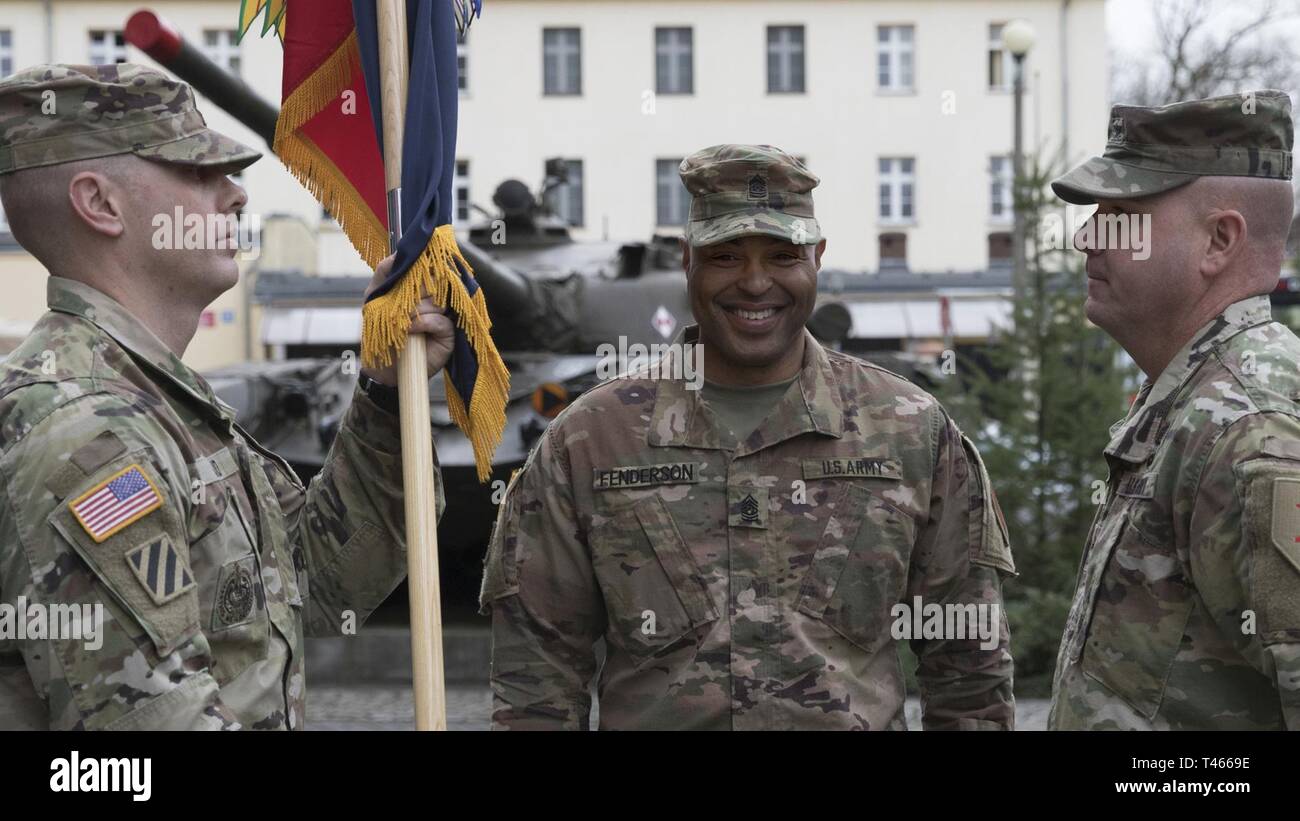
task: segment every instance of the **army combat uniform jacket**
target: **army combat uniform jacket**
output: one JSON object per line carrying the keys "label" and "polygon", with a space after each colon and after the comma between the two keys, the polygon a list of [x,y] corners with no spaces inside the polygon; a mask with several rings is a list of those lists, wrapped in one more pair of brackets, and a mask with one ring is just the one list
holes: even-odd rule
{"label": "army combat uniform jacket", "polygon": [[932,397],[894,374],[823,348],[807,334],[802,372],[763,423],[745,441],[737,443],[683,379],[634,377],[608,381],[585,394],[552,423],[505,495],[486,562],[481,604],[493,617],[494,728],[587,728],[591,703],[587,685],[597,671],[593,643],[603,636],[607,654],[597,685],[601,729],[904,729],[904,678],[891,629],[893,604],[905,602],[999,605],[989,650],[977,639],[915,640],[926,728],[1002,729],[1013,726],[1012,665],[1001,606],[1000,573],[1014,570],[981,461]]}
{"label": "army combat uniform jacket", "polygon": [[1300,405],[1300,339],[1271,319],[1269,298],[1260,295],[1237,303],[1200,330],[1155,380],[1144,385],[1126,419],[1114,426],[1106,455],[1110,468],[1109,492],[1091,530],[1058,660],[1049,727],[1064,729],[1300,729]]}
{"label": "army combat uniform jacket", "polygon": [[[56,614],[42,630],[28,617],[23,638],[11,631],[0,642],[0,728],[106,729],[297,729],[304,725],[304,635],[338,635],[351,621],[359,624],[397,586],[405,571],[398,419],[357,392],[321,472],[306,489],[283,461],[253,441],[207,384],[116,302],[82,283],[52,277],[49,282],[49,312],[0,367],[0,602],[18,612]],[[96,642],[84,640],[97,604],[103,615]]]}

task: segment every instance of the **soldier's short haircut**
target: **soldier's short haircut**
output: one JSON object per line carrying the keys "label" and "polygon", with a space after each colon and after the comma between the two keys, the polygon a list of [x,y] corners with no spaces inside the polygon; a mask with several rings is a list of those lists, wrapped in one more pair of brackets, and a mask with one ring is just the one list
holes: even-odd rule
{"label": "soldier's short haircut", "polygon": [[55,268],[62,255],[74,250],[68,242],[66,230],[60,230],[60,224],[73,217],[68,200],[68,187],[73,177],[82,172],[95,171],[116,179],[126,172],[131,155],[119,155],[24,169],[0,176],[0,200],[14,240],[48,268]]}

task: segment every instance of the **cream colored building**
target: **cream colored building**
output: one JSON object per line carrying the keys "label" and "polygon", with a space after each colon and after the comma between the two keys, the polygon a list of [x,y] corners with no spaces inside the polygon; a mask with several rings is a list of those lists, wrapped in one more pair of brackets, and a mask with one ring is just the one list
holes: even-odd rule
{"label": "cream colored building", "polygon": [[[1104,143],[1108,67],[1103,0],[690,0],[488,0],[463,49],[464,72],[459,139],[461,219],[471,216],[470,203],[489,207],[497,183],[514,176],[536,189],[548,157],[570,160],[574,182],[555,193],[553,207],[573,221],[578,238],[645,241],[653,232],[679,232],[684,200],[672,169],[682,156],[720,141],[775,144],[804,159],[824,180],[817,192],[818,214],[829,243],[826,266],[865,273],[887,268],[933,273],[981,271],[1006,250],[1012,118],[1010,57],[1000,43],[1000,25],[1020,17],[1034,25],[1038,40],[1026,60],[1025,137],[1028,149],[1063,150],[1068,161],[1099,152]],[[281,48],[274,39],[251,35],[237,46],[230,39],[238,2],[0,0],[0,69],[6,71],[36,63],[148,58],[117,38],[129,15],[145,4],[239,73],[263,98],[279,101]],[[315,247],[295,241],[292,251],[268,246],[249,266],[353,276],[367,272],[355,252],[306,191],[271,157],[242,174],[253,214],[295,216],[316,236]],[[201,369],[265,355],[260,318],[242,285],[215,303],[186,358]],[[38,264],[7,239],[0,224],[0,338],[30,324],[44,309],[44,273]],[[261,141],[224,111],[202,105],[210,124],[260,148]]]}

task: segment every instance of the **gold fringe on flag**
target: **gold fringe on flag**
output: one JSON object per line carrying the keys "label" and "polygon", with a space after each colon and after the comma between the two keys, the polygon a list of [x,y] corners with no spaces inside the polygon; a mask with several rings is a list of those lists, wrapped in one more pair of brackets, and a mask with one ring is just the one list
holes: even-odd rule
{"label": "gold fringe on flag", "polygon": [[330,104],[337,101],[340,95],[352,83],[352,64],[360,58],[356,34],[352,32],[283,102],[277,123],[273,150],[293,176],[301,182],[334,218],[366,264],[373,269],[389,252],[388,233],[380,220],[363,203],[361,196],[327,155],[298,130]]}
{"label": "gold fringe on flag", "polygon": [[[503,435],[510,377],[490,335],[491,324],[481,288],[471,298],[460,277],[461,268],[472,276],[472,269],[459,250],[452,225],[437,227],[428,247],[391,291],[365,304],[363,309],[362,360],[365,367],[388,367],[405,342],[417,303],[427,295],[437,304],[451,307],[477,358],[478,372],[468,410],[454,387],[449,374],[444,372],[448,408],[452,419],[472,443],[479,481],[490,479],[492,456]],[[352,83],[352,64],[360,58],[354,31],[283,101],[272,148],[287,168],[334,217],[365,263],[373,269],[389,252],[389,234],[380,220],[367,208],[358,192],[323,151],[298,130],[330,104]]]}
{"label": "gold fringe on flag", "polygon": [[490,335],[491,324],[481,288],[471,297],[460,277],[461,267],[472,276],[472,269],[460,252],[452,225],[444,225],[437,228],[428,246],[398,283],[389,292],[366,303],[363,309],[362,360],[366,367],[389,367],[405,342],[417,304],[425,296],[431,297],[434,303],[449,307],[457,314],[457,325],[465,334],[476,355],[478,370],[468,410],[454,387],[449,372],[443,372],[448,406],[452,419],[471,441],[480,482],[490,478],[492,456],[501,439],[505,423],[505,410],[509,389],[509,375]]}

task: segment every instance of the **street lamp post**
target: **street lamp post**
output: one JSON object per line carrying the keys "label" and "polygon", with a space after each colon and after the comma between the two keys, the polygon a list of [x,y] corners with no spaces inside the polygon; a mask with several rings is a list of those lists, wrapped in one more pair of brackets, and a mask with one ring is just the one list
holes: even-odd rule
{"label": "street lamp post", "polygon": [[1024,174],[1023,135],[1022,115],[1024,88],[1023,66],[1025,57],[1033,46],[1035,39],[1035,31],[1032,25],[1022,19],[1007,23],[1002,32],[1003,43],[1014,58],[1013,105],[1013,278],[1013,289],[1017,295],[1024,285],[1026,274],[1026,242],[1024,213],[1018,202],[1022,200],[1022,182]]}

